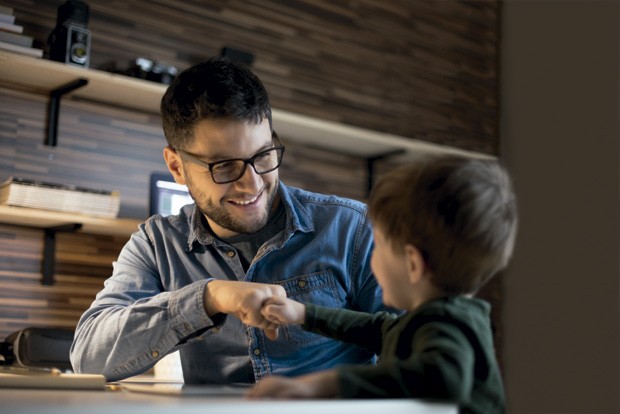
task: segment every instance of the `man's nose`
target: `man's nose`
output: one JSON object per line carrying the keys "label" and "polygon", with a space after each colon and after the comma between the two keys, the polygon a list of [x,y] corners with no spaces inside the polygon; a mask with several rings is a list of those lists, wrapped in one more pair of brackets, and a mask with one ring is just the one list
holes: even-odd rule
{"label": "man's nose", "polygon": [[248,163],[244,172],[240,179],[237,181],[238,185],[244,188],[251,189],[259,189],[262,185],[262,177],[257,173],[252,165]]}

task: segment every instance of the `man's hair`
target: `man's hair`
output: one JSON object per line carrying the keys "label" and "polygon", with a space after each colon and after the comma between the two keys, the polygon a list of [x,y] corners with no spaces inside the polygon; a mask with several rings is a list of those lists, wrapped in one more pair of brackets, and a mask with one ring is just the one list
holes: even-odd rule
{"label": "man's hair", "polygon": [[193,66],[180,73],[170,85],[162,98],[160,108],[164,133],[169,145],[174,148],[185,149],[192,143],[194,130],[197,124],[204,119],[227,119],[259,124],[266,118],[272,127],[272,114],[268,94],[260,79],[246,66],[240,63],[236,63],[226,58],[215,57]]}
{"label": "man's hair", "polygon": [[404,248],[405,244],[410,244],[419,249],[431,273],[431,281],[437,287],[453,294],[474,293],[495,274],[506,266],[512,254],[517,230],[517,206],[509,176],[497,161],[485,159],[473,159],[455,156],[440,156],[397,168],[382,176],[372,191],[369,200],[369,216],[375,226],[379,226],[393,249]]}

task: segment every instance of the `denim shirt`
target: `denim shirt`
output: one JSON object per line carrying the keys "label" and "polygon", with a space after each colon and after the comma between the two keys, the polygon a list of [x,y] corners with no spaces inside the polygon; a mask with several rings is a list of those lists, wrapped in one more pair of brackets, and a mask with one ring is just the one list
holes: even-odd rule
{"label": "denim shirt", "polygon": [[141,225],[123,248],[103,289],[79,321],[71,351],[71,361],[77,373],[102,373],[110,382],[145,372],[166,354],[179,350],[186,383],[252,383],[270,374],[293,376],[329,368],[345,363],[371,363],[375,356],[360,348],[304,331],[298,326],[281,327],[277,341],[268,340],[262,330],[243,325],[235,316],[218,314],[210,318],[205,312],[203,298],[206,283],[214,279],[281,284],[290,298],[306,303],[371,312],[383,309],[380,290],[371,272],[372,231],[365,214],[365,205],[357,201],[303,191],[280,183],[278,191],[286,213],[286,229],[261,246],[246,273],[234,248],[210,234],[199,210],[192,204],[184,207],[178,216],[153,216]]}

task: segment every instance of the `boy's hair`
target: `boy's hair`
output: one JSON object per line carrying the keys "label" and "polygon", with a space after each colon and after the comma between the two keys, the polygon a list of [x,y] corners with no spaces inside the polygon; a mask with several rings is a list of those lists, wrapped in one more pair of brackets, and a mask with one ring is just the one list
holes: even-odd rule
{"label": "boy's hair", "polygon": [[169,145],[177,149],[186,149],[192,142],[195,125],[204,119],[228,119],[258,124],[266,118],[272,127],[272,113],[267,91],[258,77],[246,66],[221,57],[215,57],[193,66],[180,73],[170,85],[162,98],[160,108],[164,133]]}
{"label": "boy's hair", "polygon": [[372,190],[369,201],[369,217],[381,230],[396,251],[410,243],[420,250],[431,273],[431,283],[447,292],[457,294],[474,293],[496,273],[506,266],[512,254],[517,230],[517,207],[509,176],[497,161],[443,155],[397,168],[383,176]]}

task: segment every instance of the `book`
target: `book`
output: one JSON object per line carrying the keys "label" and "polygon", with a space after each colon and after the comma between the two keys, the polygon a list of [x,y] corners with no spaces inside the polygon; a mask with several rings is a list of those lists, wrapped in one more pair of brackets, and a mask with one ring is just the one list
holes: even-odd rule
{"label": "book", "polygon": [[20,46],[29,47],[33,45],[34,38],[26,35],[16,33],[4,31],[0,31],[0,41]]}
{"label": "book", "polygon": [[0,5],[0,13],[7,15],[13,15],[14,11],[13,8],[4,5]]}
{"label": "book", "polygon": [[14,16],[11,14],[4,13],[0,12],[0,22],[2,22],[10,24],[14,24],[15,22],[15,16]]}
{"label": "book", "polygon": [[0,205],[6,205],[83,214],[108,218],[116,218],[120,209],[120,192],[97,189],[45,182],[17,177],[11,177],[0,185]]}
{"label": "book", "polygon": [[0,49],[9,51],[24,55],[36,57],[43,57],[43,50],[31,47],[20,46],[2,41],[0,41]]}
{"label": "book", "polygon": [[103,375],[97,374],[83,374],[63,373],[56,369],[34,369],[8,366],[0,368],[0,388],[35,388],[39,389],[43,388],[54,389],[94,389],[102,390],[106,388],[106,379]]}
{"label": "book", "polygon": [[0,30],[8,31],[16,33],[22,33],[23,31],[23,26],[10,23],[0,22]]}

